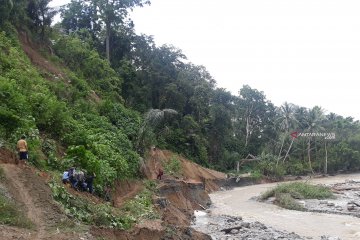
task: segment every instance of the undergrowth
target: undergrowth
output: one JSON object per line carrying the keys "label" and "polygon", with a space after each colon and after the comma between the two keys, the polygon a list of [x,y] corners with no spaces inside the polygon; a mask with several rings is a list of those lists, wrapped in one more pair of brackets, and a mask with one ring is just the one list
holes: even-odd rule
{"label": "undergrowth", "polygon": [[[53,193],[53,197],[63,206],[64,210],[67,215],[80,221],[86,224],[93,224],[99,226],[121,229],[130,229],[135,223],[145,219],[157,219],[159,217],[154,208],[152,202],[152,193],[151,189],[147,188],[144,190],[134,198],[125,203],[123,207],[119,209],[111,206],[110,203],[96,204],[91,203],[84,198],[74,196],[69,193],[64,186],[60,185],[57,181],[53,180],[49,183]],[[145,184],[145,186],[153,186],[150,184]]]}
{"label": "undergrowth", "polygon": [[165,163],[164,165],[164,169],[166,173],[166,174],[170,175],[175,176],[179,175],[181,172],[181,163],[177,156],[172,156],[169,162]]}

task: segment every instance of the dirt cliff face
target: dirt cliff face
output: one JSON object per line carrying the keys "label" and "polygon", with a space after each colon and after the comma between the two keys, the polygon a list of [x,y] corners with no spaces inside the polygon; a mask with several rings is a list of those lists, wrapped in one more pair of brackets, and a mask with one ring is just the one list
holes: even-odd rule
{"label": "dirt cliff face", "polygon": [[[153,197],[153,201],[162,219],[154,220],[149,220],[138,224],[130,231],[124,231],[105,229],[93,228],[92,233],[94,236],[103,237],[110,239],[147,240],[166,239],[172,239],[205,240],[212,239],[207,235],[190,228],[190,226],[194,210],[202,209],[210,204],[210,199],[206,191],[203,183],[199,182],[187,182],[183,180],[173,179],[168,179],[158,182],[157,194]],[[136,187],[131,188],[135,189]]]}
{"label": "dirt cliff face", "polygon": [[[208,235],[198,232],[190,227],[193,216],[194,210],[202,210],[208,207],[211,203],[208,193],[219,189],[217,182],[221,182],[226,178],[225,174],[205,168],[169,151],[163,151],[159,149],[151,149],[148,154],[148,157],[143,160],[141,164],[140,169],[144,177],[150,180],[155,180],[157,185],[156,193],[153,198],[153,202],[161,217],[160,220],[143,222],[136,225],[130,232],[120,231],[110,231],[102,229],[97,229],[92,232],[94,236],[105,236],[110,239],[187,239],[202,240],[211,239]],[[162,180],[156,180],[157,174],[159,169],[166,169],[165,167],[171,160],[175,156],[180,163],[181,167],[180,173],[174,176],[165,171]],[[116,199],[123,199],[123,196],[136,192],[136,184],[132,183],[122,182],[116,188],[117,194]],[[116,202],[121,204],[121,200]]]}
{"label": "dirt cliff face", "polygon": [[211,203],[208,195],[205,190],[203,183],[197,183],[182,181],[170,180],[166,180],[159,186],[159,194],[161,200],[156,203],[159,209],[162,213],[164,221],[170,224],[174,224],[186,226],[189,226],[193,215],[194,210],[198,210],[203,209]]}

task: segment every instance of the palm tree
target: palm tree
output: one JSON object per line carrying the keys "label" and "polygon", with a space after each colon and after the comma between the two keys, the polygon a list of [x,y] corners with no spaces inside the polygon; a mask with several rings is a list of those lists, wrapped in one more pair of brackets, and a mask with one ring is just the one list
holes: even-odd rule
{"label": "palm tree", "polygon": [[[285,102],[279,109],[278,107],[278,114],[279,116],[277,120],[279,124],[280,131],[284,132],[284,134],[282,134],[282,141],[278,157],[277,163],[278,165],[278,162],[281,158],[281,156],[286,138],[290,135],[290,130],[295,128],[296,127],[298,122],[295,115],[295,110],[297,107],[293,104]],[[288,149],[286,152],[284,159],[283,157],[283,162],[284,162],[289,154],[291,148],[294,140],[294,138],[292,138],[292,140]]]}
{"label": "palm tree", "polygon": [[164,110],[156,109],[150,109],[149,111],[145,113],[144,120],[142,125],[139,130],[136,147],[140,153],[143,153],[145,148],[150,146],[147,142],[148,139],[146,139],[149,134],[153,133],[153,130],[163,124],[166,117],[167,116],[171,115],[175,115],[178,113],[176,110],[170,109],[162,109]]}
{"label": "palm tree", "polygon": [[[324,119],[324,111],[321,107],[317,106],[313,107],[313,108],[308,110],[307,113],[304,118],[307,126],[306,129],[307,132],[312,133],[318,131],[320,131],[324,129],[322,125],[322,123]],[[307,143],[307,149],[308,161],[310,170],[314,173],[312,166],[311,159],[311,149],[312,151],[311,145],[313,137],[309,136]]]}

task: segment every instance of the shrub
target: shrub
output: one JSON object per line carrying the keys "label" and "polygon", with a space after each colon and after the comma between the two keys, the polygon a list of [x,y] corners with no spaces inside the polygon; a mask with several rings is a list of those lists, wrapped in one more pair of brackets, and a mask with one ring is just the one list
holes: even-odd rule
{"label": "shrub", "polygon": [[164,166],[165,173],[167,174],[176,176],[176,175],[180,174],[181,167],[181,163],[177,156],[172,156],[168,163],[165,163]]}

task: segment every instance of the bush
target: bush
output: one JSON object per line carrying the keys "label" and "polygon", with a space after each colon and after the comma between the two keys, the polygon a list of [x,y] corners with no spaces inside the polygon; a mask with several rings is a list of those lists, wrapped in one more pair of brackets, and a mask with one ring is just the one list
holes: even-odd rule
{"label": "bush", "polygon": [[261,159],[257,165],[256,168],[265,176],[277,179],[277,180],[282,178],[286,173],[286,171],[284,165],[275,163],[277,162],[275,156],[269,154],[264,157],[263,155],[261,158]]}
{"label": "bush", "polygon": [[275,196],[277,205],[281,206],[282,207],[287,209],[294,210],[302,211],[305,209],[290,195],[292,194],[286,193],[276,193],[276,195]]}

